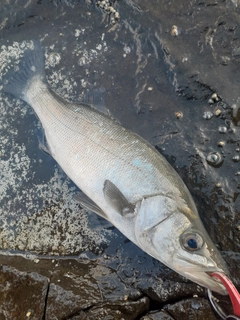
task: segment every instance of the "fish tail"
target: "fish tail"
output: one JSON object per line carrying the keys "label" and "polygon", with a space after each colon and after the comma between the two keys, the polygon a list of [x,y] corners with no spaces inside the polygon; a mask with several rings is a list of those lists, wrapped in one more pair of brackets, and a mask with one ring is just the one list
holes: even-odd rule
{"label": "fish tail", "polygon": [[3,86],[3,90],[7,93],[9,93],[17,98],[27,101],[26,94],[29,88],[33,81],[37,78],[43,81],[46,79],[45,74],[45,67],[43,49],[42,51],[41,45],[39,41],[33,41],[34,45],[34,49],[32,50],[30,49],[26,50],[22,58],[22,59],[18,65],[18,71],[13,71],[8,73],[4,80]]}

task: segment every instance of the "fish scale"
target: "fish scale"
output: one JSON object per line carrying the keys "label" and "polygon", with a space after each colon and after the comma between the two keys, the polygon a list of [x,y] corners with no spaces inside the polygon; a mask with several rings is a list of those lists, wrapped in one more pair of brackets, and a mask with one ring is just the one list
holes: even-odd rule
{"label": "fish scale", "polygon": [[[172,183],[164,178],[157,166],[159,159],[159,155],[155,150],[139,137],[118,125],[115,121],[99,113],[92,108],[80,104],[71,106],[61,101],[50,102],[52,97],[51,92],[44,83],[39,84],[38,78],[29,89],[27,96],[30,105],[34,105],[34,109],[43,125],[45,133],[52,155],[70,177],[83,191],[87,193],[82,186],[83,181],[86,175],[86,168],[91,167],[91,171],[95,173],[98,177],[100,185],[103,185],[106,178],[106,173],[112,165],[117,166],[115,170],[115,178],[112,171],[110,178],[119,183],[119,186],[126,185],[126,180],[134,181],[138,189],[138,193],[140,197],[159,192],[172,189]],[[142,166],[139,167],[133,164],[133,159],[141,160]],[[73,174],[68,170],[69,160],[75,168]],[[78,172],[79,168],[85,168],[81,176]],[[131,190],[126,192],[129,196],[129,201],[131,201],[130,191],[134,189],[131,185]],[[102,169],[103,175],[99,175],[102,165],[105,170]],[[76,154],[79,154],[78,161],[76,161]],[[151,170],[146,169],[146,165],[150,166]],[[160,172],[161,176],[160,179],[156,179]],[[57,150],[61,145],[61,153]],[[102,203],[104,199],[101,199],[99,205]],[[78,179],[74,177],[77,173]],[[72,136],[73,133],[78,136]]]}

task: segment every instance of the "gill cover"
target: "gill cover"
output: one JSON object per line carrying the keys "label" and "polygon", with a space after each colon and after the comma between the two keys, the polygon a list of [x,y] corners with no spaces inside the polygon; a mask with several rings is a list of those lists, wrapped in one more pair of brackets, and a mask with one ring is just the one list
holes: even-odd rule
{"label": "gill cover", "polygon": [[152,246],[153,244],[154,233],[156,232],[156,227],[157,229],[161,228],[160,224],[167,219],[176,212],[176,202],[172,199],[163,195],[155,195],[151,196],[141,199],[143,200],[136,205],[137,214],[135,222],[135,235],[139,245],[141,248],[145,248],[150,244],[152,245],[147,249],[150,250],[150,254],[155,257],[154,250]]}

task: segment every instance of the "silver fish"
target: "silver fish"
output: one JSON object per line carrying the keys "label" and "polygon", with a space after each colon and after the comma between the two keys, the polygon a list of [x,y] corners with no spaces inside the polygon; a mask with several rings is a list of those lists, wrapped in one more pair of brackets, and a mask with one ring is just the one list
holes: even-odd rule
{"label": "silver fish", "polygon": [[213,272],[220,272],[228,274],[227,266],[207,233],[200,219],[194,202],[186,186],[180,177],[159,152],[140,136],[124,128],[111,118],[101,113],[90,106],[83,104],[72,104],[64,100],[52,91],[47,84],[44,68],[44,56],[39,43],[35,42],[34,49],[26,51],[19,65],[19,70],[8,77],[8,81],[4,86],[4,91],[24,100],[34,109],[42,124],[46,138],[48,151],[66,173],[83,192],[79,196],[82,206],[93,211],[108,220],[115,226],[128,238],[144,251],[180,274],[200,285],[222,294],[228,294],[223,285],[209,275]]}

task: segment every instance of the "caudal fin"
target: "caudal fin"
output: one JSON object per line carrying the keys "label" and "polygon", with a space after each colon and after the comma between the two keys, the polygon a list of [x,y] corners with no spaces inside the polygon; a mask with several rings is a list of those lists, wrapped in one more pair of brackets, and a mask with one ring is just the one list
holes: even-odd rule
{"label": "caudal fin", "polygon": [[45,82],[45,72],[44,55],[41,46],[40,42],[34,41],[34,50],[29,49],[25,52],[23,57],[18,66],[18,70],[10,72],[5,76],[4,80],[3,89],[4,91],[13,95],[18,98],[21,98],[22,100],[26,100],[25,96],[27,92],[29,87],[36,76]]}

